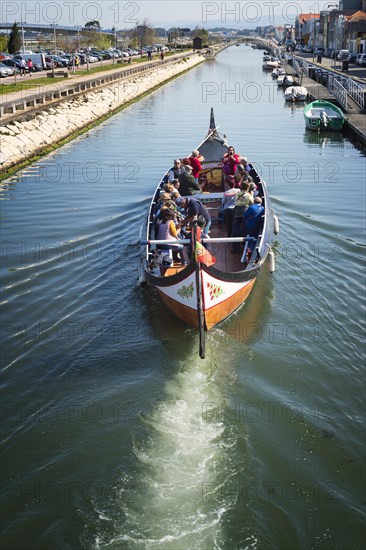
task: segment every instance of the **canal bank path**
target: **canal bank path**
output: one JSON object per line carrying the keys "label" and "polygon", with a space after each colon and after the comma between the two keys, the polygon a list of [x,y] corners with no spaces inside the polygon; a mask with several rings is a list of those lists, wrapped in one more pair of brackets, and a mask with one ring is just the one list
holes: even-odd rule
{"label": "canal bank path", "polygon": [[[9,119],[13,120],[15,115],[22,115],[43,107],[43,105],[58,102],[66,97],[105,86],[110,83],[152,70],[164,65],[173,63],[186,57],[198,54],[192,50],[184,52],[167,57],[163,61],[159,59],[148,61],[121,62],[114,65],[106,65],[106,69],[85,74],[85,69],[80,70],[83,74],[74,73],[68,70],[58,69],[54,71],[55,78],[49,77],[49,82],[45,83],[46,78],[43,74],[38,78],[34,73],[35,79],[34,86],[29,87],[30,77],[17,77],[17,82],[19,86],[19,91],[5,92],[1,94],[0,111],[0,124],[4,125]],[[6,83],[10,88],[14,83],[14,79],[10,78]],[[27,88],[22,86],[23,82],[27,84]],[[42,83],[36,82],[42,77]]]}
{"label": "canal bank path", "polygon": [[[1,119],[0,132],[1,143],[0,160],[2,171],[2,180],[12,172],[31,162],[41,155],[45,154],[62,145],[115,113],[140,97],[188,70],[203,62],[205,58],[198,52],[184,52],[162,61],[150,62],[133,65],[126,69],[109,70],[92,76],[88,75],[73,78],[72,82],[52,84],[41,87],[35,94],[34,90],[26,90],[27,96],[22,92],[17,92],[19,98],[10,100],[10,104],[15,105],[11,113],[4,113]],[[2,104],[2,110],[9,108],[9,100]]]}

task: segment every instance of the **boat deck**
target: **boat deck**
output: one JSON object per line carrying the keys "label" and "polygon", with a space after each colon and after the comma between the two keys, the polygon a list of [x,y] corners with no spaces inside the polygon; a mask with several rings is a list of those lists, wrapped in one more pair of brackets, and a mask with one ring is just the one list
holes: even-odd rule
{"label": "boat deck", "polygon": [[327,107],[323,107],[319,108],[318,107],[309,109],[310,116],[316,117],[320,117],[322,113],[326,112],[327,117],[337,119],[341,117],[331,109]]}
{"label": "boat deck", "polygon": [[[239,251],[233,252],[233,243],[210,243],[209,245],[205,245],[216,258],[216,262],[215,267],[218,269],[223,271],[236,272],[244,270],[245,266],[240,260],[243,252],[243,245],[239,244]],[[212,222],[210,233],[210,238],[223,238],[227,237],[226,225],[225,224],[220,210],[221,204],[221,199],[220,201],[216,201],[206,206],[211,216]]]}

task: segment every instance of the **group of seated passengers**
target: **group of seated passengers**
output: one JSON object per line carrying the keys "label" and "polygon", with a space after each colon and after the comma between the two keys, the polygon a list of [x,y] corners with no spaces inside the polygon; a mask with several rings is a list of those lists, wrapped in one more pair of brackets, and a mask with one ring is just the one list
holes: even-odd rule
{"label": "group of seated passengers", "polygon": [[[171,190],[171,184],[165,184],[164,188],[165,192],[161,192],[156,206],[155,231],[157,240],[175,240],[181,238],[189,238],[185,230],[185,226],[197,217],[199,226],[202,228],[202,236],[207,235],[211,225],[211,218],[209,213],[205,206],[197,199],[193,197],[173,197],[175,187]],[[189,261],[188,248],[181,244],[176,243],[158,245],[159,249],[167,250],[172,249],[174,253],[179,253],[180,260],[184,266]]]}
{"label": "group of seated passengers", "polygon": [[204,157],[200,154],[198,150],[194,150],[189,157],[182,159],[184,160],[176,159],[175,158],[173,167],[169,170],[168,177],[168,181],[171,183],[173,179],[178,179],[180,182],[180,177],[187,173],[189,171],[190,175],[195,179],[196,183],[198,183],[198,178],[202,168],[201,162],[204,160]]}
{"label": "group of seated passengers", "polygon": [[[258,229],[261,215],[263,211],[262,201],[258,196],[257,187],[249,173],[253,168],[246,158],[236,153],[234,148],[230,146],[224,156],[222,167],[225,178],[225,190],[222,200],[222,204],[228,237],[235,236],[243,236]],[[200,193],[204,190],[198,182],[199,173],[202,168],[203,158],[196,149],[189,158],[175,160],[174,165],[168,173],[168,182],[164,186],[164,193],[160,194],[156,210],[157,232],[157,239],[173,240],[185,236],[184,227],[188,219],[185,211],[190,201],[186,201],[184,197]],[[183,245],[159,245],[160,248],[170,248],[180,252],[182,263],[186,262],[186,250]],[[249,211],[251,221],[248,228],[246,221],[246,212],[255,204],[255,209]],[[197,202],[205,210],[204,206],[195,198],[191,206]],[[206,219],[206,234],[212,221],[208,224]],[[235,242],[234,250],[238,248]]]}

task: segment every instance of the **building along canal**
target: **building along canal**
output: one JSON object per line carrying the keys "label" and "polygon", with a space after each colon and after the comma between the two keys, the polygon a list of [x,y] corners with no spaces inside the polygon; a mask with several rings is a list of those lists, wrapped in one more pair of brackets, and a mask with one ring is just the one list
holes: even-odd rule
{"label": "building along canal", "polygon": [[[343,549],[364,547],[364,354],[364,256],[365,156],[343,135],[306,132],[301,105],[286,105],[270,74],[262,72],[262,52],[243,45],[230,48],[150,94],[79,138],[2,182],[2,401],[3,547],[13,550],[53,548],[138,549]],[[153,189],[174,158],[188,156],[208,130],[210,107],[215,109],[216,122],[239,153],[248,157],[266,179],[281,228],[275,244],[276,273],[262,272],[246,304],[235,315],[208,334],[206,360],[198,359],[198,335],[175,319],[148,288],[138,286],[139,232]]]}

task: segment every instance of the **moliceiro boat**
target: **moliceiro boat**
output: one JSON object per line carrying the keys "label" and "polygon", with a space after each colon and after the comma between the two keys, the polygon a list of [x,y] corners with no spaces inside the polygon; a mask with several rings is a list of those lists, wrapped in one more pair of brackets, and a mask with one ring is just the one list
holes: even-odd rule
{"label": "moliceiro boat", "polygon": [[311,130],[315,130],[319,131],[323,129],[337,131],[341,130],[345,122],[346,118],[341,109],[332,103],[322,100],[317,100],[310,103],[304,107],[304,115],[306,127]]}
{"label": "moliceiro boat", "polygon": [[258,174],[254,166],[247,163],[246,168],[257,187],[257,194],[261,199],[263,208],[257,218],[257,227],[240,236],[228,237],[222,209],[222,199],[225,191],[223,167],[223,157],[229,151],[226,137],[219,134],[215,122],[212,108],[208,135],[197,148],[200,155],[205,159],[201,161],[200,181],[204,182],[198,194],[176,199],[177,207],[187,206],[187,200],[197,199],[209,212],[211,219],[210,235],[205,235],[205,228],[201,234],[200,217],[194,217],[184,233],[168,240],[162,240],[159,228],[159,203],[166,198],[165,194],[169,171],[163,177],[154,192],[144,223],[140,237],[141,251],[140,282],[152,285],[156,288],[166,306],[185,323],[198,329],[200,338],[200,357],[205,357],[205,333],[237,310],[248,297],[255,282],[267,258],[270,272],[274,271],[274,255],[271,249],[274,232],[278,231],[278,222],[272,207],[266,184]]}

